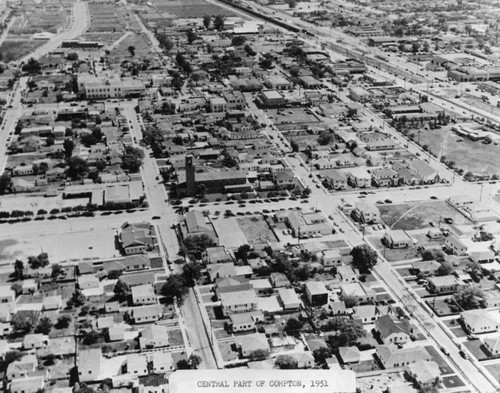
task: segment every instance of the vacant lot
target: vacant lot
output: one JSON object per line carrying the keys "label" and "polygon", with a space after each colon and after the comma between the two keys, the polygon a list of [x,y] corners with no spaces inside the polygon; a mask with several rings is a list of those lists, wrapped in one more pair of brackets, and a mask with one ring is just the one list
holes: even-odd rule
{"label": "vacant lot", "polygon": [[448,375],[453,374],[453,371],[443,358],[439,352],[432,346],[425,346],[425,348],[428,352],[432,358],[432,360],[436,362],[438,365],[440,369],[441,373],[441,375]]}
{"label": "vacant lot", "polygon": [[0,52],[2,55],[2,61],[6,63],[13,61],[15,61],[31,52],[35,49],[47,42],[47,40],[5,40],[0,47]]}
{"label": "vacant lot", "polygon": [[149,43],[149,39],[143,34],[131,34],[122,39],[117,46],[111,51],[111,55],[122,57],[131,55],[128,50],[129,46],[133,46],[135,49],[135,57],[139,57],[143,55],[147,54],[151,52],[151,46]]}
{"label": "vacant lot", "polygon": [[75,259],[96,258],[105,258],[119,255],[119,253],[115,248],[114,230],[100,230],[77,232],[69,232],[65,234],[55,234],[26,236],[13,238],[8,235],[8,227],[6,223],[2,228],[3,235],[0,239],[0,263],[10,262],[12,263],[17,259],[26,260],[29,255],[37,255],[42,252],[48,253],[50,261],[54,263]]}
{"label": "vacant lot", "polygon": [[475,142],[464,138],[462,142],[457,141],[463,139],[457,135],[448,127],[436,130],[425,130],[420,133],[420,145],[427,144],[432,152],[437,155],[441,154],[449,160],[455,161],[457,167],[474,173],[495,174],[498,170],[495,159],[496,160],[500,151],[500,146],[491,144],[485,145],[479,141]]}
{"label": "vacant lot", "polygon": [[189,0],[185,1],[172,1],[167,3],[158,1],[155,4],[158,10],[164,14],[175,16],[179,18],[201,18],[206,15],[210,15],[212,16],[221,14],[228,16],[234,16],[234,14],[226,9],[205,2],[201,0]]}
{"label": "vacant lot", "polygon": [[252,216],[254,217],[237,218],[237,221],[247,240],[248,244],[256,243],[273,242],[277,241],[275,236],[269,227],[266,221],[260,216]]}
{"label": "vacant lot", "polygon": [[480,360],[485,360],[491,357],[490,353],[481,340],[474,340],[470,341],[467,341],[462,344],[471,352],[471,353],[477,360],[482,361]]}
{"label": "vacant lot", "polygon": [[437,224],[445,218],[451,218],[455,224],[462,225],[471,223],[470,221],[447,203],[443,201],[428,201],[424,202],[411,204],[401,204],[393,205],[389,204],[383,205],[377,205],[381,215],[382,220],[392,229],[412,230],[417,229],[422,229],[428,227],[430,222]]}
{"label": "vacant lot", "polygon": [[496,364],[492,364],[484,365],[484,366],[489,372],[493,377],[495,380],[499,380],[500,378],[500,363],[494,363]]}

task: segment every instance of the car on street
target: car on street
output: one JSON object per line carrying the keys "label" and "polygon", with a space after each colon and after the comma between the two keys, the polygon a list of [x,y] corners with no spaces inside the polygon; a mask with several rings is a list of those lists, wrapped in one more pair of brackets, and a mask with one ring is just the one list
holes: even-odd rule
{"label": "car on street", "polygon": [[459,353],[461,357],[467,360],[468,358],[467,354],[462,350],[460,350]]}
{"label": "car on street", "polygon": [[392,203],[392,200],[388,199],[385,199],[385,203],[389,203],[388,204]]}
{"label": "car on street", "polygon": [[430,199],[435,200],[439,199],[435,196],[431,196]]}
{"label": "car on street", "polygon": [[440,349],[445,355],[450,356],[450,355],[449,351],[445,348],[444,347],[440,347]]}

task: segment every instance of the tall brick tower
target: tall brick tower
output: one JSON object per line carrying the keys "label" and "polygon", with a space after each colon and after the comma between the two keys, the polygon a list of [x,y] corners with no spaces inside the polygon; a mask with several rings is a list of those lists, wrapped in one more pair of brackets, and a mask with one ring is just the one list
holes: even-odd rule
{"label": "tall brick tower", "polygon": [[195,170],[195,166],[193,162],[193,156],[191,155],[186,155],[185,162],[186,185],[186,189],[188,197],[189,196],[195,196],[196,190]]}

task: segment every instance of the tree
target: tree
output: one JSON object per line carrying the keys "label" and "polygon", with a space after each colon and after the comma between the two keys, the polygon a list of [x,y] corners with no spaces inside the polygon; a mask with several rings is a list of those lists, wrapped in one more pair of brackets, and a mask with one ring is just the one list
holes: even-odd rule
{"label": "tree", "polygon": [[249,357],[250,361],[259,361],[266,360],[269,356],[270,354],[268,350],[262,349],[258,349],[249,353]]}
{"label": "tree", "polygon": [[456,292],[453,296],[454,301],[463,309],[466,310],[475,309],[479,308],[480,304],[484,299],[484,294],[481,288],[477,286],[473,285],[468,285],[468,286]]}
{"label": "tree", "polygon": [[51,277],[55,280],[61,275],[63,275],[65,271],[61,265],[57,264],[53,264],[51,268]]}
{"label": "tree", "polygon": [[58,329],[65,329],[69,327],[71,321],[71,317],[68,315],[61,315],[58,319],[55,326],[57,330]]}
{"label": "tree", "polygon": [[297,142],[293,139],[290,141],[290,145],[291,147],[293,152],[299,152],[299,146]]}
{"label": "tree", "polygon": [[225,23],[225,16],[220,14],[214,18],[213,24],[215,29],[219,31],[221,31],[224,29]]}
{"label": "tree", "polygon": [[32,269],[36,269],[47,266],[49,265],[48,254],[46,253],[41,253],[37,256],[29,256],[28,259],[28,263]]}
{"label": "tree", "polygon": [[208,29],[210,27],[212,20],[211,21],[211,16],[207,15],[206,14],[203,18],[203,24],[206,29]]}
{"label": "tree", "polygon": [[317,140],[318,144],[324,146],[329,144],[332,142],[333,138],[332,134],[328,132],[321,132]]}
{"label": "tree", "polygon": [[412,44],[412,53],[416,54],[420,49],[420,43],[418,41],[414,41]]}
{"label": "tree", "polygon": [[189,356],[188,361],[188,362],[191,368],[196,370],[201,363],[202,362],[202,358],[198,355],[194,353],[193,353]]}
{"label": "tree", "polygon": [[245,44],[246,42],[246,37],[244,36],[233,36],[231,44],[233,46],[240,46]]}
{"label": "tree", "polygon": [[129,46],[128,47],[128,51],[133,58],[135,56],[135,52],[136,48],[132,45],[131,45]]}
{"label": "tree", "polygon": [[82,158],[78,156],[74,156],[76,157],[71,157],[68,162],[68,164],[67,175],[74,180],[78,179],[83,177],[83,176],[88,170],[88,166],[87,161]]}
{"label": "tree", "polygon": [[350,308],[354,307],[358,305],[358,299],[355,295],[351,294],[342,294],[341,296],[341,300],[344,301],[345,305],[346,308]]}
{"label": "tree", "polygon": [[246,244],[242,244],[244,245],[239,246],[236,252],[235,251],[235,256],[237,260],[241,260],[245,263],[247,263],[248,259],[248,254],[251,250],[252,249],[250,245]]}
{"label": "tree", "polygon": [[101,336],[99,332],[94,330],[92,330],[87,332],[86,332],[83,334],[82,341],[84,345],[91,345],[95,344],[100,340]]}
{"label": "tree", "polygon": [[287,3],[290,9],[294,9],[296,6],[296,0],[287,0]]}
{"label": "tree", "polygon": [[72,155],[75,145],[72,139],[65,139],[63,143],[63,149],[66,159],[69,160],[72,156]]}
{"label": "tree", "polygon": [[191,44],[198,38],[194,31],[191,29],[189,30],[188,30],[186,34],[187,38],[188,44]]}
{"label": "tree", "polygon": [[293,317],[288,319],[285,325],[285,330],[288,334],[297,335],[301,330],[303,326],[303,323],[295,318],[294,319]]}
{"label": "tree", "polygon": [[176,298],[178,303],[182,304],[186,295],[188,294],[189,290],[186,284],[185,280],[183,276],[179,274],[171,274],[167,279],[161,290],[162,295],[165,296],[171,303]]}
{"label": "tree", "polygon": [[268,57],[264,57],[259,61],[259,65],[262,69],[267,70],[271,69],[274,67],[273,64],[272,59]]}
{"label": "tree", "polygon": [[74,306],[75,307],[79,307],[85,304],[86,300],[86,298],[82,291],[78,289],[77,288],[68,301],[68,305],[70,308]]}
{"label": "tree", "polygon": [[323,364],[327,358],[330,358],[332,354],[329,348],[325,347],[322,347],[318,348],[313,351],[313,355],[316,362],[319,363]]}
{"label": "tree", "polygon": [[1,373],[6,371],[9,364],[20,359],[24,356],[22,352],[16,350],[13,350],[6,352],[3,357],[3,359],[0,363],[0,369]]}
{"label": "tree", "polygon": [[24,66],[23,64],[22,70],[30,75],[40,74],[42,68],[40,62],[38,61],[32,57],[28,61]]}
{"label": "tree", "polygon": [[437,275],[442,276],[449,275],[453,273],[454,269],[451,263],[443,261],[437,271]]}
{"label": "tree", "polygon": [[427,249],[422,252],[422,259],[425,261],[435,260],[438,262],[444,262],[445,258],[445,255],[443,251],[438,249]]}
{"label": "tree", "polygon": [[174,46],[174,42],[171,40],[169,38],[165,33],[160,33],[156,35],[156,37],[157,39],[161,48],[167,52],[169,52]]}
{"label": "tree", "polygon": [[202,234],[198,235],[188,236],[184,241],[184,245],[188,251],[189,255],[194,259],[201,259],[203,253],[208,247],[212,247],[216,245],[216,244],[212,238],[206,234]]}
{"label": "tree", "polygon": [[144,157],[144,153],[142,149],[131,146],[126,146],[124,155],[122,157],[122,168],[127,170],[131,173],[135,173],[139,171],[141,164],[142,166],[142,161]]}
{"label": "tree", "polygon": [[130,286],[121,280],[118,280],[114,288],[114,293],[117,298],[120,302],[126,301],[128,298],[131,292]]}
{"label": "tree", "polygon": [[197,195],[201,198],[204,198],[206,193],[207,189],[206,185],[203,183],[201,183],[196,186],[196,191],[195,189],[196,195]]}
{"label": "tree", "polygon": [[366,245],[360,245],[354,247],[351,252],[353,259],[353,266],[359,270],[363,274],[369,273],[372,268],[377,262],[377,254],[370,246]]}
{"label": "tree", "polygon": [[55,141],[55,138],[51,135],[49,135],[46,139],[46,145],[49,146],[50,146],[54,145]]}
{"label": "tree", "polygon": [[25,315],[16,314],[12,317],[11,324],[13,327],[15,332],[20,333],[27,333],[32,329],[34,322],[33,323],[33,318],[30,317]]}
{"label": "tree", "polygon": [[275,361],[275,365],[280,369],[296,369],[298,368],[298,364],[297,360],[293,357],[289,355],[280,355],[276,357]]}
{"label": "tree", "polygon": [[176,365],[178,370],[191,369],[191,365],[190,365],[188,360],[184,359],[182,359],[178,361]]}
{"label": "tree", "polygon": [[187,263],[183,265],[182,270],[182,275],[184,279],[185,283],[188,287],[192,287],[196,285],[196,281],[201,277],[201,268],[200,264],[196,263]]}
{"label": "tree", "polygon": [[40,333],[46,335],[48,335],[53,326],[51,319],[48,317],[43,317],[39,320],[38,324],[35,329],[35,333]]}
{"label": "tree", "polygon": [[67,54],[66,59],[70,61],[77,61],[79,58],[77,53],[75,52],[71,52]]}
{"label": "tree", "polygon": [[22,280],[24,279],[24,275],[23,273],[24,269],[24,265],[22,261],[20,260],[16,260],[14,266],[14,279],[17,280]]}
{"label": "tree", "polygon": [[3,195],[7,193],[11,193],[13,190],[13,182],[10,176],[7,172],[4,172],[0,177],[0,195]]}

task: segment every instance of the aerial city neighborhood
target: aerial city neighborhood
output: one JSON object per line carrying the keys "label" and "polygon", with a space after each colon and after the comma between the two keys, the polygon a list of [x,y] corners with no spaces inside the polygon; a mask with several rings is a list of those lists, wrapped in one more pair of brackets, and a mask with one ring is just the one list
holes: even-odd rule
{"label": "aerial city neighborhood", "polygon": [[12,393],[168,393],[170,377],[179,370],[224,369],[253,370],[314,369],[333,375],[340,370],[352,370],[356,376],[356,393],[494,393],[500,389],[500,54],[499,36],[500,2],[495,0],[402,1],[330,0],[4,0],[0,8],[0,390]]}

